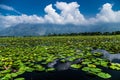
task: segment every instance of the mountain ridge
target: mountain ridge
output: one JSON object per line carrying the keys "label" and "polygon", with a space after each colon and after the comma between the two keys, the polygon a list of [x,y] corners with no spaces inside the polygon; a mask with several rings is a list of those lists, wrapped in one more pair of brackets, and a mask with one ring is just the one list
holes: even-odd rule
{"label": "mountain ridge", "polygon": [[103,24],[99,25],[87,26],[75,25],[69,24],[65,25],[51,24],[17,24],[19,25],[8,27],[9,28],[5,28],[1,30],[0,31],[0,36],[40,36],[47,35],[53,33],[59,34],[68,33],[72,33],[87,32],[109,32],[116,31],[120,31],[120,24],[114,24],[116,25],[110,24]]}

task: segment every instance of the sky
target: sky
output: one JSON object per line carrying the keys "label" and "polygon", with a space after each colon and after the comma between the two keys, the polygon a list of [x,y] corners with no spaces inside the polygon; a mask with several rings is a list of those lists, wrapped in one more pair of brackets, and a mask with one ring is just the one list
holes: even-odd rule
{"label": "sky", "polygon": [[47,23],[54,24],[58,24],[62,25],[69,24],[90,26],[91,25],[101,24],[108,23],[117,24],[115,23],[120,23],[120,0],[0,0],[0,28],[5,28],[17,25],[18,24],[26,23],[35,24],[49,24]]}

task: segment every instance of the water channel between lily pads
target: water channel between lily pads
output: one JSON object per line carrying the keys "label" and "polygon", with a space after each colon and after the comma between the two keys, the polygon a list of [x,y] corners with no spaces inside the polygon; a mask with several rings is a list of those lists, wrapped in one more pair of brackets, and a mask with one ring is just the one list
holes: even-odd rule
{"label": "water channel between lily pads", "polygon": [[[76,60],[73,62],[68,62],[62,63],[61,64],[60,59],[57,59],[55,60],[51,63],[48,64],[47,67],[55,68],[56,70],[57,71],[47,72],[40,72],[36,71],[29,73],[28,72],[23,74],[17,77],[24,77],[25,79],[26,80],[120,80],[120,71],[110,69],[102,67],[101,67],[103,71],[108,73],[111,74],[112,77],[109,79],[103,79],[93,75],[87,74],[89,73],[83,72],[84,71],[78,69],[74,69],[70,68],[70,65],[73,63],[78,63],[78,62],[82,60],[80,59]],[[112,62],[116,63],[120,63],[120,54],[110,54],[108,51],[104,50],[98,49],[96,50],[92,50],[92,53],[97,52],[99,52],[103,54],[103,57],[101,58],[106,58],[110,60]]]}
{"label": "water channel between lily pads", "polygon": [[[91,52],[99,52],[103,54],[103,58],[106,58],[110,60],[111,62],[116,63],[120,63],[120,53],[116,54],[110,54],[108,51],[100,49],[96,49],[98,50],[94,50]],[[106,72],[107,72],[112,75],[111,79],[109,80],[120,80],[120,71],[109,69],[105,68],[101,68]]]}

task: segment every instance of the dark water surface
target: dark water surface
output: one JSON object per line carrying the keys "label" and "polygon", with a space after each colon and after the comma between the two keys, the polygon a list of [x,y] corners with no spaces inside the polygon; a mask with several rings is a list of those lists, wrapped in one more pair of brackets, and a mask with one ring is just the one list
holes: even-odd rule
{"label": "dark water surface", "polygon": [[93,75],[90,75],[80,70],[65,70],[63,71],[46,72],[38,72],[26,73],[18,77],[24,77],[25,79],[26,80],[110,80],[108,79],[102,79]]}
{"label": "dark water surface", "polygon": [[[54,61],[53,62],[48,64],[47,67],[55,68],[56,70],[57,71],[49,72],[40,72],[36,71],[29,73],[28,72],[23,74],[17,77],[24,77],[25,79],[26,80],[120,80],[120,71],[114,70],[113,70],[106,68],[103,67],[101,68],[103,71],[108,73],[111,74],[112,77],[109,79],[103,79],[98,77],[91,74],[89,74],[78,69],[79,70],[73,69],[72,68],[71,70],[70,65],[74,63],[78,63],[83,59],[79,59],[72,62],[61,63],[59,59],[58,59]],[[120,63],[120,54],[111,54],[105,50],[97,49],[98,50],[93,50],[92,53],[97,52],[101,52],[103,54],[103,58],[106,58],[110,60],[111,62]]]}

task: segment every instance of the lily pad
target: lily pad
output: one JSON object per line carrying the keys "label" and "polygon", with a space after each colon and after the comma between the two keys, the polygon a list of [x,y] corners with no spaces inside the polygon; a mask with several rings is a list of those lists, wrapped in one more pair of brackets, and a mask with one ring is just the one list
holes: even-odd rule
{"label": "lily pad", "polygon": [[16,80],[26,80],[23,78],[15,78],[17,79],[13,79]]}
{"label": "lily pad", "polygon": [[72,64],[71,66],[72,68],[76,68],[77,69],[82,67],[82,65],[78,64]]}
{"label": "lily pad", "polygon": [[106,79],[111,78],[111,75],[107,73],[99,72],[101,73],[96,74],[100,77]]}

